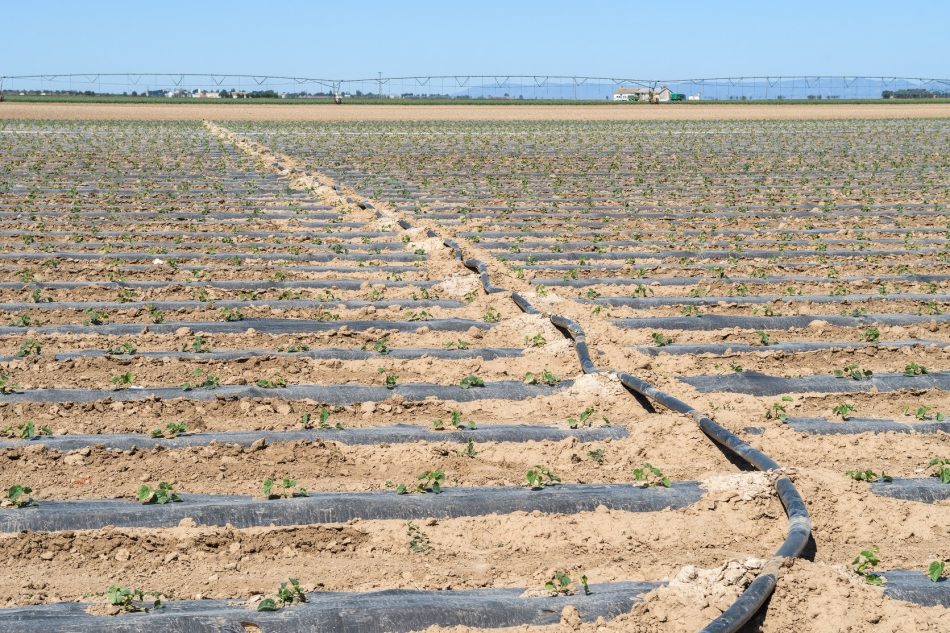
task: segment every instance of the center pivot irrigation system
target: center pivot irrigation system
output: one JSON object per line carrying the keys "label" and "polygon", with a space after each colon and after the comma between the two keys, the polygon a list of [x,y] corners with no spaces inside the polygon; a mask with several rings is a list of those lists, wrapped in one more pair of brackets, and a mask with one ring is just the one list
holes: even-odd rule
{"label": "center pivot irrigation system", "polygon": [[[36,122],[3,123],[10,170],[0,174],[0,237],[10,275],[0,282],[3,309],[0,408],[6,421],[7,503],[0,509],[0,531],[13,534],[30,555],[6,555],[11,573],[48,576],[49,592],[65,577],[86,594],[107,593],[106,614],[83,601],[0,608],[0,631],[418,631],[432,626],[492,627],[556,624],[574,606],[581,621],[645,616],[648,596],[676,590],[664,574],[642,575],[638,556],[653,554],[653,570],[756,557],[747,582],[703,618],[702,631],[738,632],[770,598],[785,564],[812,553],[811,520],[785,459],[799,459],[789,445],[828,431],[850,434],[863,423],[848,412],[827,420],[828,402],[802,399],[794,416],[792,394],[854,397],[851,413],[870,409],[878,393],[939,392],[950,386],[942,348],[947,342],[946,186],[926,159],[945,139],[939,122],[589,125],[566,123],[396,124]],[[917,568],[861,573],[885,583],[886,596],[948,607],[947,582],[930,581]],[[912,508],[950,497],[940,477],[895,477],[871,483],[869,496]],[[115,588],[88,586],[101,578],[127,577],[192,587],[197,576],[213,576],[224,587],[202,586],[200,600],[176,596],[153,610],[130,580]],[[841,375],[807,375],[809,353],[819,348],[849,359],[848,345],[879,352],[882,364],[900,362],[905,371],[874,372],[841,362]],[[290,569],[319,592],[284,583],[277,595],[249,603],[244,583]],[[625,144],[666,142],[675,133],[685,165],[613,150],[619,136]],[[761,495],[746,499],[731,489],[718,498],[716,484],[765,480]],[[744,370],[737,361],[769,367],[780,344],[788,377]],[[209,542],[164,537],[164,527],[213,531]],[[841,175],[829,148],[845,148],[862,167]],[[662,364],[685,354],[702,355],[685,375]],[[898,165],[870,167],[882,146],[902,153]],[[800,147],[808,163],[783,172],[787,153]],[[912,423],[941,425],[935,411],[922,411]],[[83,545],[106,539],[114,546],[86,556]],[[532,566],[559,566],[536,585]],[[105,496],[90,478],[111,480],[115,493]],[[313,529],[335,530],[321,546]],[[798,191],[819,192],[822,200],[802,200]]]}
{"label": "center pivot irrigation system", "polygon": [[203,73],[60,73],[0,76],[0,92],[37,94],[62,92],[163,97],[188,97],[200,93],[203,98],[225,92],[228,98],[267,93],[277,96],[302,97],[388,99],[436,98],[466,100],[476,99],[555,100],[611,100],[615,92],[623,88],[655,90],[667,87],[674,93],[705,100],[876,99],[886,95],[925,98],[950,97],[950,79],[888,76],[825,76],[821,75],[651,79],[628,77],[499,74],[485,75],[378,76],[352,79],[338,79],[291,76]]}

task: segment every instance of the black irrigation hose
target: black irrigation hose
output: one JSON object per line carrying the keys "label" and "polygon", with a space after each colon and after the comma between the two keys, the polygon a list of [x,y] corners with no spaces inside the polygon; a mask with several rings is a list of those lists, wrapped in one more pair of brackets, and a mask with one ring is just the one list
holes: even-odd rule
{"label": "black irrigation hose", "polygon": [[744,305],[774,303],[814,303],[819,304],[842,303],[864,303],[876,301],[934,301],[944,303],[950,301],[950,294],[902,293],[892,293],[887,295],[873,294],[819,295],[814,294],[804,295],[711,296],[699,297],[683,297],[679,296],[667,297],[600,297],[595,299],[578,298],[574,301],[587,304],[608,305],[614,307],[646,308],[683,305],[712,306],[723,304]]}
{"label": "black irrigation hose", "polygon": [[[782,558],[799,556],[804,550],[811,535],[811,525],[807,509],[802,498],[791,481],[782,474],[775,481],[775,489],[785,509],[789,522],[787,537],[766,567],[726,611],[703,629],[703,633],[735,633],[761,608],[774,591]],[[759,470],[780,471],[780,466],[765,454],[755,449],[721,426],[678,399],[629,374],[622,373],[618,376],[627,388],[643,397],[653,400],[673,410],[693,417],[705,434],[722,447]],[[551,322],[574,340],[577,353],[585,373],[599,372],[590,357],[582,327],[574,321],[559,315],[551,315]],[[490,284],[486,266],[477,260],[466,260],[464,264],[481,275],[487,293],[495,287]],[[446,240],[446,244],[461,254],[461,250],[454,241]]]}
{"label": "black irrigation hose", "polygon": [[539,315],[543,314],[532,305],[531,306],[530,302],[519,293],[513,292],[510,297],[522,311],[527,314]]}
{"label": "black irrigation hose", "polygon": [[[396,288],[411,287],[430,288],[440,282],[423,280],[406,281],[382,280],[371,282],[364,279],[316,279],[314,280],[289,280],[281,281],[259,280],[162,281],[63,281],[19,283],[15,282],[0,282],[0,289],[11,289],[22,290],[39,289],[43,290],[84,288],[121,289],[211,288],[229,290],[267,290],[290,289],[318,289],[358,290],[371,286],[380,286]],[[369,272],[373,269],[363,270]]]}
{"label": "black irrigation hose", "polygon": [[270,307],[284,309],[325,309],[342,308],[351,310],[369,307],[384,309],[392,307],[405,308],[455,308],[464,307],[465,303],[455,300],[428,300],[396,299],[375,301],[355,300],[343,300],[265,299],[261,300],[217,299],[208,301],[181,300],[131,301],[126,302],[108,301],[86,301],[74,302],[56,301],[35,303],[31,302],[22,302],[0,303],[0,311],[20,311],[35,310],[40,311],[64,309],[71,310],[104,309],[112,310],[129,309],[191,310],[201,309]]}
{"label": "black irrigation hose", "polygon": [[586,342],[586,336],[581,326],[574,321],[566,317],[558,315],[551,315],[550,320],[553,325],[566,334],[574,341],[574,347],[584,372],[586,374],[598,373],[599,371],[591,359],[589,349]]}
{"label": "black irrigation hose", "polygon": [[[235,361],[247,360],[251,358],[303,358],[337,360],[364,360],[389,358],[402,359],[416,359],[426,357],[441,359],[460,359],[477,358],[488,360],[521,356],[525,350],[518,348],[477,348],[455,349],[431,348],[402,348],[390,349],[384,354],[374,351],[366,351],[358,349],[324,348],[298,352],[283,352],[261,349],[200,352],[174,351],[136,352],[132,354],[122,354],[99,350],[80,350],[55,354],[52,358],[58,362],[65,360],[81,358],[107,358],[121,361],[125,359],[156,359],[173,358],[192,362]],[[0,362],[15,361],[22,357],[10,355],[0,356]]]}
{"label": "black irrigation hose", "polygon": [[884,591],[885,596],[898,600],[902,600],[925,606],[942,606],[950,609],[950,579],[942,578],[935,583],[925,574],[919,571],[911,570],[892,570],[879,574],[885,578]]}
{"label": "black irrigation hose", "polygon": [[640,346],[633,347],[636,351],[654,356],[661,354],[679,355],[692,354],[703,354],[720,355],[748,353],[784,353],[791,354],[840,349],[862,349],[871,348],[882,350],[921,346],[934,346],[945,347],[949,344],[942,341],[926,339],[914,339],[916,340],[880,341],[872,343],[843,341],[774,343],[766,346],[740,343],[679,344]]}
{"label": "black irrigation hose", "polygon": [[911,390],[940,389],[946,391],[950,390],[950,372],[934,372],[917,376],[908,376],[901,374],[876,374],[860,379],[854,379],[847,377],[839,378],[829,375],[818,375],[796,378],[784,378],[768,375],[754,371],[745,371],[722,375],[707,375],[680,377],[679,380],[691,386],[701,393],[713,393],[724,392],[757,396],[773,396],[791,393],[864,393],[873,391],[884,392]]}
{"label": "black irrigation hose", "polygon": [[612,619],[630,611],[642,595],[664,584],[659,582],[620,582],[590,585],[591,594],[582,597],[569,595],[526,597],[522,588],[432,591],[388,590],[361,593],[321,592],[307,594],[307,603],[293,605],[276,612],[258,612],[233,601],[209,600],[174,600],[147,614],[91,615],[86,610],[90,604],[73,602],[0,610],[0,633],[44,633],[67,630],[73,633],[100,633],[106,630],[117,633],[245,633],[251,629],[265,633],[296,633],[302,631],[340,631],[366,633],[407,633],[435,626],[485,628],[555,625],[560,622],[563,608],[569,605],[577,607],[582,622],[591,623],[601,618]]}
{"label": "black irrigation hose", "polygon": [[[780,283],[822,283],[829,284],[856,281],[877,283],[885,281],[916,282],[938,282],[950,279],[950,275],[879,275],[871,277],[844,276],[834,278],[797,275],[758,277],[734,276],[721,277],[703,276],[643,277],[591,277],[580,279],[546,278],[538,277],[532,279],[532,283],[549,287],[570,287],[575,288],[599,285],[614,286],[629,286],[633,285],[686,286],[714,283],[769,284]],[[531,270],[588,270],[592,271],[609,270],[628,270],[625,264],[610,268],[606,265],[594,267],[578,267],[567,264],[560,264],[542,267],[534,266]]]}
{"label": "black irrigation hose", "polygon": [[7,403],[76,403],[101,401],[128,402],[157,399],[167,400],[177,398],[196,401],[249,398],[270,398],[284,400],[312,400],[329,404],[341,405],[365,402],[381,402],[397,395],[409,401],[422,401],[428,398],[458,402],[469,402],[488,399],[499,399],[519,401],[537,397],[548,396],[571,387],[574,381],[563,380],[555,385],[529,385],[521,381],[499,381],[487,382],[481,387],[464,388],[460,386],[425,383],[398,384],[393,388],[356,384],[299,384],[276,388],[263,388],[256,385],[225,385],[213,389],[173,387],[135,387],[111,390],[50,388],[11,392],[0,394],[0,405]]}
{"label": "black irrigation hose", "polygon": [[890,481],[879,480],[872,483],[870,489],[872,493],[903,500],[927,503],[931,504],[936,502],[950,499],[950,484],[942,483],[938,477],[928,477],[926,478],[894,478]]}
{"label": "black irrigation hose", "polygon": [[[160,259],[181,261],[202,260],[229,260],[237,256],[252,260],[258,260],[288,262],[327,262],[337,260],[407,262],[422,261],[421,256],[410,253],[395,252],[385,253],[315,253],[295,255],[290,253],[224,253],[202,254],[174,252],[161,254]],[[103,253],[86,252],[10,253],[0,253],[0,259],[9,260],[91,260],[102,261]],[[109,258],[121,260],[153,260],[157,255],[137,252],[117,252],[108,254]]]}
{"label": "black irrigation hose", "polygon": [[471,328],[488,329],[493,325],[479,321],[457,318],[435,319],[419,321],[360,320],[318,321],[320,320],[267,318],[263,319],[246,319],[239,321],[183,321],[155,323],[125,323],[94,325],[71,324],[45,325],[24,327],[0,326],[0,336],[25,334],[30,331],[34,334],[131,335],[140,335],[146,331],[159,334],[174,334],[176,330],[184,327],[198,333],[221,334],[245,334],[250,328],[261,334],[302,334],[332,331],[345,327],[352,331],[364,331],[372,329],[405,332],[413,332],[423,327],[433,331],[462,332]]}
{"label": "black irrigation hose", "polygon": [[[479,274],[485,292],[489,293],[500,292],[504,290],[491,284],[486,266],[478,260],[471,259],[463,262],[465,266]],[[524,296],[516,292],[511,292],[511,298],[523,313],[535,315],[541,315],[541,311],[537,310]],[[448,238],[442,241],[447,246],[451,248],[455,257],[461,261],[463,258],[463,253],[461,248],[456,241]]]}
{"label": "black irrigation hose", "polygon": [[463,262],[465,266],[474,272],[478,273],[481,279],[485,292],[491,294],[505,292],[505,289],[493,285],[490,280],[487,266],[479,260],[473,259],[468,259]]}
{"label": "black irrigation hose", "polygon": [[932,434],[937,432],[950,433],[950,421],[927,421],[899,422],[885,419],[863,418],[849,418],[843,421],[839,422],[821,418],[795,418],[789,417],[784,421],[790,428],[798,432],[821,435],[875,433],[883,433],[887,432]]}
{"label": "black irrigation hose", "polygon": [[109,449],[128,450],[133,448],[148,449],[158,448],[175,449],[196,446],[206,446],[212,443],[248,446],[261,439],[266,442],[331,441],[349,445],[372,445],[420,442],[436,443],[499,442],[559,441],[570,438],[585,442],[622,439],[628,435],[626,427],[610,426],[591,428],[566,429],[558,427],[527,424],[510,425],[491,425],[475,429],[435,431],[415,425],[397,424],[392,426],[345,429],[326,428],[300,429],[281,431],[233,431],[192,433],[169,438],[156,438],[142,434],[74,434],[49,436],[37,435],[27,440],[0,440],[0,448],[23,448],[31,446],[42,446],[51,450],[70,451],[85,447],[103,446]]}
{"label": "black irrigation hose", "polygon": [[[758,611],[773,592],[777,581],[777,574],[782,558],[799,556],[806,546],[811,534],[811,526],[808,512],[803,500],[791,481],[785,475],[780,475],[775,482],[776,491],[784,507],[789,520],[789,526],[786,538],[762,572],[726,611],[703,629],[703,633],[735,633]],[[620,381],[629,389],[672,410],[692,417],[708,437],[727,450],[759,470],[770,471],[780,471],[779,465],[762,452],[752,447],[727,430],[682,401],[657,389],[645,381],[626,373],[619,373]]]}
{"label": "black irrigation hose", "polygon": [[661,329],[691,331],[708,331],[735,328],[753,330],[787,330],[793,328],[804,328],[816,321],[823,321],[829,326],[846,327],[869,326],[873,325],[904,326],[933,322],[938,323],[950,322],[950,314],[924,315],[894,314],[870,314],[858,317],[814,314],[816,315],[777,316],[704,315],[696,316],[647,317],[615,319],[612,323],[619,327],[629,329]]}
{"label": "black irrigation hose", "polygon": [[443,488],[441,493],[412,493],[401,495],[392,490],[367,492],[310,492],[309,496],[275,500],[235,495],[206,495],[179,493],[183,501],[146,506],[130,500],[108,499],[58,501],[44,499],[35,506],[0,512],[0,532],[100,529],[106,526],[156,528],[177,526],[183,519],[190,518],[200,525],[217,526],[231,525],[236,528],[344,523],[351,520],[417,520],[429,518],[447,519],[519,512],[555,514],[571,514],[594,511],[600,506],[623,512],[657,512],[668,508],[677,509],[690,506],[702,497],[703,489],[696,481],[674,482],[670,487],[645,487],[628,484],[561,484],[534,490],[524,486]]}

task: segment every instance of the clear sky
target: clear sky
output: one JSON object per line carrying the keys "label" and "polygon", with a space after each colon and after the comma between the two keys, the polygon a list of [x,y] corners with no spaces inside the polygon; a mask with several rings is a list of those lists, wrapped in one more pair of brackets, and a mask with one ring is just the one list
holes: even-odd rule
{"label": "clear sky", "polygon": [[0,32],[0,75],[87,72],[209,72],[345,78],[437,74],[553,74],[661,78],[802,74],[950,77],[950,0],[696,1],[508,0],[444,1],[216,1],[2,0],[2,28]]}

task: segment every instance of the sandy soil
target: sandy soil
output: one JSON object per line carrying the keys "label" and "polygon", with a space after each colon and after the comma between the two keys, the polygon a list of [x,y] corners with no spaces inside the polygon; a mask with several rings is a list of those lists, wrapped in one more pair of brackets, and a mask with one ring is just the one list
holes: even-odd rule
{"label": "sandy soil", "polygon": [[397,120],[401,121],[450,120],[588,120],[592,121],[659,120],[762,120],[920,118],[950,118],[950,104],[831,104],[809,105],[747,105],[713,104],[652,106],[646,105],[562,106],[483,106],[455,105],[451,106],[295,105],[170,104],[166,105],[138,104],[11,103],[0,103],[0,119],[77,120],[165,120],[346,121]]}

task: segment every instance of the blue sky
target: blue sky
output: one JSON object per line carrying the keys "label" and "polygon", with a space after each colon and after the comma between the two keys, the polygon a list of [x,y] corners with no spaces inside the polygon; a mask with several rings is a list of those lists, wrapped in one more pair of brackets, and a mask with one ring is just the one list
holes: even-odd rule
{"label": "blue sky", "polygon": [[347,78],[413,74],[551,74],[669,78],[772,74],[856,74],[950,77],[950,2],[943,0],[751,2],[675,0],[671,2],[544,1],[388,2],[374,0],[321,2],[179,1],[47,1],[7,2],[3,6],[4,27],[0,39],[0,74],[91,72],[213,72]]}

